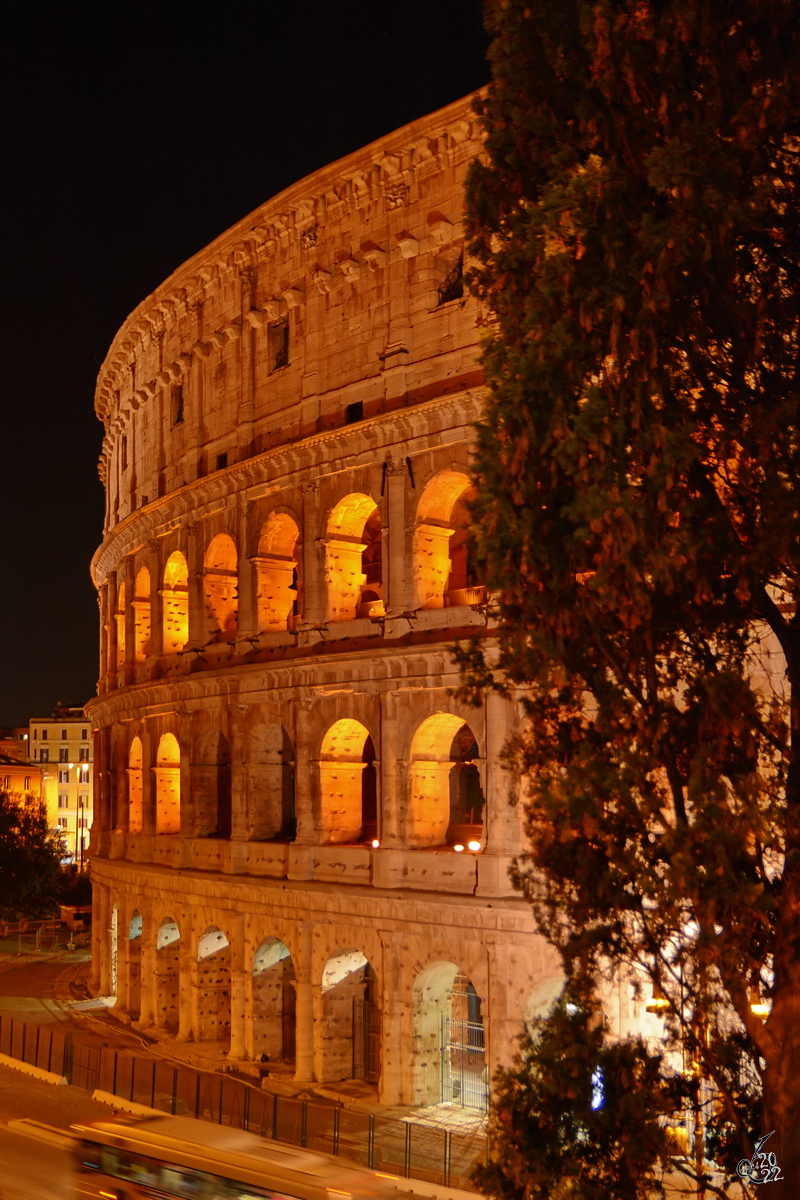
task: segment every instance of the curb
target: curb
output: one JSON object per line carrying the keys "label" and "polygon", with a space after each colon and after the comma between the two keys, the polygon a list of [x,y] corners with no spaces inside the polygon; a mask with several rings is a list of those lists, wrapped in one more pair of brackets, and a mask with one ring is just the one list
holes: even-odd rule
{"label": "curb", "polygon": [[3,1054],[0,1054],[0,1064],[29,1075],[41,1081],[54,1085],[67,1085],[69,1080],[65,1077]]}
{"label": "curb", "polygon": [[30,1118],[19,1118],[8,1121],[7,1128],[15,1132],[35,1139],[60,1149],[66,1150],[71,1149],[74,1144],[75,1140],[71,1134]]}
{"label": "curb", "polygon": [[93,1100],[106,1104],[120,1111],[141,1116],[167,1116],[163,1110],[157,1110],[125,1099],[103,1090],[95,1089],[91,1096]]}

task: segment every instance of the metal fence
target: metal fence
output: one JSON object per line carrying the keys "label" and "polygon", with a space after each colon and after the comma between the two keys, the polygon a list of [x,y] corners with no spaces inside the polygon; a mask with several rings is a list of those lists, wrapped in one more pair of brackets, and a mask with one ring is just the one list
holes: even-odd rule
{"label": "metal fence", "polygon": [[176,1115],[184,1115],[254,1132],[264,1137],[335,1155],[391,1174],[476,1191],[470,1177],[476,1165],[486,1159],[489,1140],[484,1136],[344,1109],[330,1101],[288,1098],[264,1091],[239,1080],[108,1047],[82,1043],[78,1037],[52,1026],[30,1024],[0,1016],[0,1052],[66,1076],[70,1083],[89,1091],[99,1088],[123,1099]]}

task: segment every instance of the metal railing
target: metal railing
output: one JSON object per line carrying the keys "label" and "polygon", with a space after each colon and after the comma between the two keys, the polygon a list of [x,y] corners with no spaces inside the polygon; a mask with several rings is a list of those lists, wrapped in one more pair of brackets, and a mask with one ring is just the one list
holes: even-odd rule
{"label": "metal railing", "polygon": [[279,1096],[227,1075],[201,1071],[110,1047],[82,1043],[79,1036],[48,1025],[34,1025],[5,1016],[0,1017],[0,1052],[66,1077],[72,1084],[90,1092],[98,1088],[123,1099],[175,1115],[183,1115],[257,1133],[264,1137],[335,1155],[391,1174],[476,1191],[470,1177],[475,1167],[488,1157],[488,1139],[484,1136],[342,1108],[334,1102]]}

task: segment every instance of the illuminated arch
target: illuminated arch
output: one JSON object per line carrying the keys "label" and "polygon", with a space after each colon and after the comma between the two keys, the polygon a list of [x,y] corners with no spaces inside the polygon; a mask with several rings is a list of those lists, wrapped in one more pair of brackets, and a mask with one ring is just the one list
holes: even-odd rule
{"label": "illuminated arch", "polygon": [[418,504],[413,544],[413,574],[416,608],[440,608],[448,604],[480,603],[486,597],[483,589],[474,585],[468,562],[466,542],[469,515],[466,504],[475,494],[474,486],[466,472],[446,469],[434,476],[425,486]]}
{"label": "illuminated arch", "polygon": [[204,593],[209,635],[221,638],[235,636],[238,630],[238,557],[235,544],[229,534],[221,533],[214,537],[207,548],[204,564]]}
{"label": "illuminated arch", "polygon": [[424,720],[416,730],[411,745],[410,797],[408,806],[407,835],[410,844],[417,847],[444,845],[468,846],[469,842],[480,842],[482,838],[484,799],[476,760],[478,756],[474,736],[464,719],[452,713],[437,713]]}
{"label": "illuminated arch", "polygon": [[380,515],[376,502],[366,494],[352,493],[339,501],[330,514],[327,527],[325,576],[327,587],[327,620],[332,621],[352,620],[358,616],[377,616],[383,614],[382,589],[382,533]]}
{"label": "illuminated arch", "polygon": [[258,627],[259,631],[284,630],[290,627],[301,611],[301,598],[299,592],[299,563],[298,552],[299,530],[296,522],[287,512],[272,512],[261,528],[258,545],[258,554],[254,560],[257,571],[257,597]]}
{"label": "illuminated arch", "polygon": [[161,738],[158,745],[155,773],[156,779],[156,832],[160,834],[176,834],[180,832],[180,749],[176,737],[171,733],[165,733]]}
{"label": "illuminated arch", "polygon": [[169,557],[165,566],[163,577],[163,654],[171,654],[182,650],[188,639],[188,570],[185,556],[179,551],[175,551]]}
{"label": "illuminated arch", "polygon": [[134,613],[134,658],[136,662],[144,662],[150,650],[151,624],[150,599],[150,573],[147,567],[142,566],[136,577],[133,603]]}
{"label": "illuminated arch", "polygon": [[369,732],[364,725],[352,718],[344,718],[334,723],[326,733],[321,746],[319,764],[321,801],[320,812],[321,838],[324,843],[353,843],[376,837],[377,823],[375,752]]}
{"label": "illuminated arch", "polygon": [[115,619],[117,634],[117,668],[121,670],[125,662],[126,652],[126,590],[124,582],[120,582],[117,591],[117,608],[115,614]]}
{"label": "illuminated arch", "polygon": [[128,759],[128,832],[133,833],[141,833],[143,825],[143,782],[142,769],[143,765],[142,744],[139,737],[135,736],[131,742]]}

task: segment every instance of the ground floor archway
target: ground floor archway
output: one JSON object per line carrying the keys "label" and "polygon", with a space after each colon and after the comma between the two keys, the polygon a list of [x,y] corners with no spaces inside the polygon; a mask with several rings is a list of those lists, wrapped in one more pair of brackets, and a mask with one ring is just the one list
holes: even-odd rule
{"label": "ground floor archway", "polygon": [[296,986],[294,963],[288,948],[280,939],[270,937],[262,941],[254,956],[252,967],[252,990],[251,1057],[257,1061],[273,1061],[294,1062],[296,1042]]}
{"label": "ground floor archway", "polygon": [[381,1017],[377,975],[364,953],[349,948],[330,957],[323,971],[320,989],[320,1035],[317,1047],[317,1074],[322,1083],[358,1078],[373,1083],[379,1082],[381,1065]]}
{"label": "ground floor archway", "polygon": [[196,985],[197,991],[197,1010],[195,1035],[198,1041],[209,1042],[229,1042],[231,1022],[231,950],[226,933],[214,926],[210,926],[198,940]]}
{"label": "ground floor archway", "polygon": [[429,965],[418,976],[414,986],[412,1016],[415,1104],[430,1105],[444,1102],[467,1108],[485,1110],[488,1102],[488,1080],[485,1031],[480,997],[469,978],[452,962],[440,961]]}

